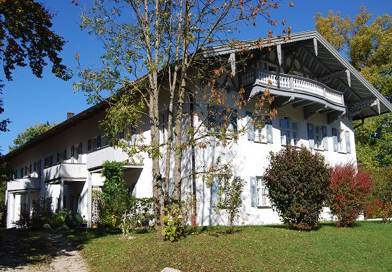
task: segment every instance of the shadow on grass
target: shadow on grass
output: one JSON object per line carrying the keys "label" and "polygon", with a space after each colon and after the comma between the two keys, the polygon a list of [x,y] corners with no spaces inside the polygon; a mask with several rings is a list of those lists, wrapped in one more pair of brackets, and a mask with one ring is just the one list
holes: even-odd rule
{"label": "shadow on grass", "polygon": [[73,251],[82,249],[84,244],[88,243],[90,240],[104,236],[114,234],[106,230],[74,230],[55,232],[57,231],[39,230],[28,230],[6,229],[0,229],[0,243],[1,247],[0,254],[0,270],[11,268],[17,268],[23,266],[32,265],[43,266],[49,264],[50,261],[57,256],[68,255]]}

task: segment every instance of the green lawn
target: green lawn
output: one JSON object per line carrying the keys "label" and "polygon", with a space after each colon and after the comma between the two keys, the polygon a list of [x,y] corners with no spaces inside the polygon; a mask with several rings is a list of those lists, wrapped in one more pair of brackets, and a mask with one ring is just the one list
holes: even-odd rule
{"label": "green lawn", "polygon": [[302,232],[291,230],[277,226],[240,227],[238,232],[231,234],[221,234],[222,228],[209,229],[201,233],[189,236],[181,241],[172,243],[161,241],[155,233],[135,234],[133,240],[123,240],[119,234],[106,235],[92,239],[86,240],[82,253],[93,271],[159,271],[165,267],[172,267],[186,271],[332,271],[392,271],[392,224],[385,225],[378,222],[358,223],[355,228],[337,228],[332,225],[322,225],[319,230],[310,232]]}

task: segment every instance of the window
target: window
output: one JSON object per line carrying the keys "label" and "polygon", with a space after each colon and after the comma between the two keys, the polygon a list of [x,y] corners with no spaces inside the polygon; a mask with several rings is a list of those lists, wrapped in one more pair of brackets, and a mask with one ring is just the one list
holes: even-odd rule
{"label": "window", "polygon": [[33,172],[37,172],[37,163],[36,160],[33,164]]}
{"label": "window", "polygon": [[23,166],[20,170],[20,178],[23,178],[24,175]]}
{"label": "window", "polygon": [[51,155],[49,156],[47,156],[44,160],[44,166],[45,168],[49,167],[53,165],[53,156]]}
{"label": "window", "polygon": [[39,161],[38,159],[37,166],[37,171],[39,177],[41,175],[42,163],[41,158]]}
{"label": "window", "polygon": [[288,145],[297,146],[298,144],[298,128],[297,123],[296,123],[292,121],[287,117],[285,117],[280,119],[281,137],[281,145]]}
{"label": "window", "polygon": [[251,113],[247,113],[249,119],[248,120],[247,135],[248,133],[248,140],[261,143],[273,143],[273,131],[272,122],[271,118],[267,115],[262,117],[264,119],[262,123],[264,124],[259,124],[259,121],[254,116],[253,118]]}
{"label": "window", "polygon": [[333,147],[333,150],[336,152],[344,152],[343,145],[342,136],[341,138],[341,133],[340,129],[336,128],[332,128]]}
{"label": "window", "polygon": [[237,132],[237,111],[233,109],[217,105],[208,105],[208,115],[207,122],[208,130],[218,136],[223,130],[227,130],[228,136],[234,136]]}
{"label": "window", "polygon": [[212,207],[216,207],[218,204],[218,198],[219,200],[218,192],[219,188],[218,187],[218,182],[215,180],[214,180],[211,187],[211,205]]}
{"label": "window", "polygon": [[350,135],[349,131],[345,131],[345,137],[346,147],[346,151],[347,153],[351,153],[351,148]]}
{"label": "window", "polygon": [[63,159],[62,157],[63,161],[67,159],[67,148],[65,148],[63,152]]}
{"label": "window", "polygon": [[78,155],[83,153],[83,147],[82,143],[79,143],[77,150]]}
{"label": "window", "polygon": [[324,150],[328,150],[327,134],[327,130],[326,126],[315,126],[314,129],[314,147],[315,149]]}
{"label": "window", "polygon": [[30,162],[29,169],[29,174],[33,173],[32,172],[32,164]]}
{"label": "window", "polygon": [[87,143],[87,151],[91,151],[92,147],[92,142],[90,138]]}
{"label": "window", "polygon": [[56,162],[59,163],[60,161],[60,152],[57,152],[56,157]]}
{"label": "window", "polygon": [[96,139],[96,147],[97,149],[101,148],[101,135],[98,135]]}
{"label": "window", "polygon": [[71,147],[71,157],[75,157],[75,148],[73,144]]}
{"label": "window", "polygon": [[251,177],[250,181],[251,189],[251,206],[254,207],[270,207],[271,205],[268,194],[268,190],[263,179],[260,177]]}

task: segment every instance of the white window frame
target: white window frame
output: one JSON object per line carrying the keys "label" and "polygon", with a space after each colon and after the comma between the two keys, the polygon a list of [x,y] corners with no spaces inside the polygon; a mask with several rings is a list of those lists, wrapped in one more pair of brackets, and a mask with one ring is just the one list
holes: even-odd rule
{"label": "white window frame", "polygon": [[261,176],[257,176],[256,179],[256,183],[257,201],[257,207],[260,208],[270,208],[271,206],[270,200],[268,194],[268,190],[266,186],[264,181]]}
{"label": "white window frame", "polygon": [[298,134],[298,124],[297,122],[293,122],[290,118],[286,117],[284,117],[279,119],[280,130],[281,134],[281,145],[284,146],[289,146],[287,145],[294,146],[298,146],[299,141]]}

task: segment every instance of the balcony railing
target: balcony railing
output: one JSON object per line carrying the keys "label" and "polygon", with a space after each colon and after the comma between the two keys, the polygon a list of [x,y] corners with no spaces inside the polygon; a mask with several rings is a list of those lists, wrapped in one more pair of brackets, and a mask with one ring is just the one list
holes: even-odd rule
{"label": "balcony railing", "polygon": [[264,86],[268,88],[275,89],[293,91],[309,95],[316,96],[333,103],[344,107],[344,98],[343,94],[331,88],[320,82],[310,79],[294,75],[282,74],[278,74],[261,71],[251,71],[243,74],[242,79],[242,84],[246,86],[247,85],[259,84]]}
{"label": "balcony railing", "polygon": [[50,167],[44,168],[43,173],[43,179],[44,181],[48,181],[62,179],[77,180],[82,179],[86,179],[87,177],[88,172],[87,171],[86,164],[72,163],[61,163]]}
{"label": "balcony railing", "polygon": [[21,190],[21,191],[30,189],[34,190],[35,189],[39,189],[40,187],[40,179],[36,178],[31,178],[25,177],[27,178],[23,178],[17,179],[7,182],[7,190],[12,191],[17,190]]}
{"label": "balcony railing", "polygon": [[128,158],[128,154],[123,151],[119,148],[110,147],[106,147],[101,149],[100,149],[90,153],[87,156],[87,169],[92,169],[101,167],[104,162],[107,161],[114,161],[123,162],[127,160]]}

